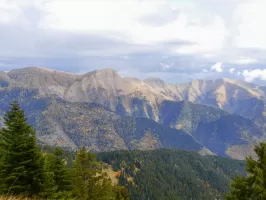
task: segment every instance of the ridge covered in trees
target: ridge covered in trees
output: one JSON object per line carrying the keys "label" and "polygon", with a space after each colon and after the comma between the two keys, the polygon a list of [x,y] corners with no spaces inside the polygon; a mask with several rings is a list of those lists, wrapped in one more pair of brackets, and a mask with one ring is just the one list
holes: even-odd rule
{"label": "ridge covered in trees", "polygon": [[75,154],[73,162],[69,162],[64,155],[64,151],[59,148],[55,148],[49,153],[41,151],[36,142],[35,133],[34,129],[29,125],[24,115],[24,111],[20,109],[18,102],[13,102],[10,107],[10,110],[6,112],[4,119],[4,127],[0,131],[0,194],[4,196],[13,195],[36,197],[39,199],[56,199],[105,200],[128,200],[128,194],[126,189],[120,186],[116,186],[112,185],[111,181],[107,174],[103,172],[103,167],[101,163],[96,161],[96,157],[93,153],[87,152],[84,147]]}
{"label": "ridge covered in trees", "polygon": [[245,162],[217,156],[202,156],[195,152],[182,150],[164,149],[158,149],[160,150],[144,151],[135,150],[133,151],[119,151],[98,153],[96,158],[111,165],[117,171],[117,175],[119,178],[119,182],[127,188],[130,194],[130,198],[136,200],[193,200],[206,200],[223,199],[224,193],[229,191],[229,184],[233,177],[237,175],[245,175]]}

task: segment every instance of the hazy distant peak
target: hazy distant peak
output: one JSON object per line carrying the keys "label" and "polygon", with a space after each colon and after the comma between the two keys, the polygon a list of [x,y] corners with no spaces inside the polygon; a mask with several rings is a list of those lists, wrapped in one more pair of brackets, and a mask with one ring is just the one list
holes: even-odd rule
{"label": "hazy distant peak", "polygon": [[74,77],[72,76],[77,76],[79,75],[75,74],[69,72],[61,71],[53,69],[45,68],[41,67],[37,67],[32,66],[28,67],[17,69],[12,70],[8,72],[9,75],[13,74],[24,73],[33,74],[37,75],[36,74],[40,75],[45,74],[55,74],[59,75],[58,74],[71,76]]}
{"label": "hazy distant peak", "polygon": [[16,69],[11,70],[9,73],[23,71],[27,72],[42,71],[50,71],[48,72],[57,71],[53,69],[51,69],[40,67],[30,66],[28,67]]}
{"label": "hazy distant peak", "polygon": [[55,72],[58,70],[46,68],[42,67],[34,66],[30,66],[23,69],[29,70],[44,71],[51,72]]}
{"label": "hazy distant peak", "polygon": [[150,77],[146,79],[143,81],[147,83],[158,84],[165,84],[165,83],[162,79],[153,77]]}
{"label": "hazy distant peak", "polygon": [[254,84],[246,82],[242,80],[231,79],[227,78],[223,78],[222,80],[227,83],[236,84],[251,85],[249,86],[253,85],[254,85]]}
{"label": "hazy distant peak", "polygon": [[120,76],[116,70],[111,68],[104,68],[106,69],[101,69],[89,72],[83,75],[84,76],[89,76],[93,75],[100,76]]}
{"label": "hazy distant peak", "polygon": [[243,81],[236,80],[227,78],[222,78],[220,79],[211,80],[198,79],[192,80],[190,83],[191,86],[198,86],[204,84],[217,84],[219,85],[227,83],[234,85],[249,84]]}
{"label": "hazy distant peak", "polygon": [[103,68],[105,69],[94,70],[98,73],[108,73],[106,74],[110,73],[108,74],[118,73],[115,69],[109,68]]}
{"label": "hazy distant peak", "polygon": [[[75,81],[76,77],[80,76],[72,73],[71,73],[50,69],[39,67],[27,67],[25,68],[17,69],[11,70],[11,71],[7,73],[8,77],[13,81],[14,81],[21,86],[26,87],[24,86],[29,87],[38,88],[41,92],[39,93],[44,94],[45,94],[47,89],[48,90],[54,90],[52,92],[62,95],[64,92],[64,88],[66,88],[70,85]],[[58,87],[57,89],[53,88],[53,89],[50,88],[52,87]]]}
{"label": "hazy distant peak", "polygon": [[0,71],[0,80],[4,80],[8,79],[7,73],[3,71]]}

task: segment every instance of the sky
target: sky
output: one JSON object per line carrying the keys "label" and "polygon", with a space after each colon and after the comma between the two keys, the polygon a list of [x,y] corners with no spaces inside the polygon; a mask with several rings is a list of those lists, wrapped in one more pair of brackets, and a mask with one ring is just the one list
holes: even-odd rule
{"label": "sky", "polygon": [[85,73],[89,71],[106,68],[115,68],[122,76],[132,76],[142,79],[150,77],[157,77],[169,82],[187,82],[194,79],[210,79],[227,78],[238,79],[265,85],[266,81],[266,28],[265,24],[266,14],[266,0],[0,0],[0,71],[9,71],[13,69],[31,66],[43,67],[77,73]]}

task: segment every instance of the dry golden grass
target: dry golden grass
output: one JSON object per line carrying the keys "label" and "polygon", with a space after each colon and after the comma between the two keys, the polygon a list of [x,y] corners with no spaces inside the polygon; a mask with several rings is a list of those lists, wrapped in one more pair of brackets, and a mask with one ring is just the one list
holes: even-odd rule
{"label": "dry golden grass", "polygon": [[22,197],[18,196],[6,196],[8,197],[3,196],[1,198],[0,196],[0,200],[41,200],[37,198]]}
{"label": "dry golden grass", "polygon": [[112,182],[113,185],[117,185],[118,183],[118,178],[116,176],[117,172],[116,172],[109,166],[108,168],[103,170],[103,172],[106,172],[110,178]]}

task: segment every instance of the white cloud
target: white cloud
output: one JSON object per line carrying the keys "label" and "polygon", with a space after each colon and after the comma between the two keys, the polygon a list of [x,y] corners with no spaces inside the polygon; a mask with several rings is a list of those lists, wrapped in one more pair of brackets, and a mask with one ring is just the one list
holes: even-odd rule
{"label": "white cloud", "polygon": [[251,82],[257,79],[264,80],[266,80],[266,69],[256,69],[254,70],[244,70],[242,74],[244,76],[244,80],[248,82]]}
{"label": "white cloud", "polygon": [[162,70],[166,70],[171,68],[174,64],[172,61],[170,64],[161,62],[160,65]]}
{"label": "white cloud", "polygon": [[266,14],[265,10],[266,6],[266,1],[264,0],[254,0],[250,1],[245,1],[241,4],[239,4],[237,8],[234,12],[234,18],[238,21],[237,28],[238,30],[236,35],[235,36],[235,40],[237,47],[244,48],[253,48],[266,49],[266,28],[263,24],[264,19],[266,19]]}
{"label": "white cloud", "polygon": [[202,55],[203,58],[208,58],[206,59],[210,58],[214,58],[215,56],[216,55],[211,53],[207,53]]}
{"label": "white cloud", "polygon": [[229,71],[232,75],[235,71],[235,68],[230,68]]}
{"label": "white cloud", "polygon": [[251,58],[242,58],[235,60],[231,63],[240,64],[238,65],[243,65],[256,63],[259,61],[257,59]]}
{"label": "white cloud", "polygon": [[223,63],[222,62],[218,62],[212,66],[211,69],[212,70],[217,72],[221,72],[219,73],[223,72]]}
{"label": "white cloud", "polygon": [[138,7],[138,1],[118,1],[115,3],[112,1],[96,0],[98,1],[84,1],[62,0],[54,0],[46,3],[45,6],[49,14],[44,19],[42,23],[43,28],[44,27],[72,31],[106,31],[125,30],[130,28],[133,24],[138,12],[136,12]]}
{"label": "white cloud", "polygon": [[9,3],[5,0],[0,0],[0,23],[9,23],[16,19],[21,11],[19,7],[15,4]]}
{"label": "white cloud", "polygon": [[209,71],[207,69],[203,69],[202,71],[203,73],[207,73]]}

